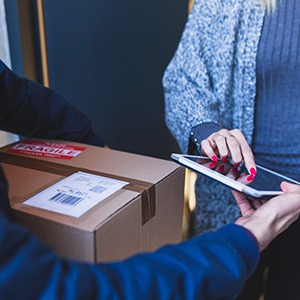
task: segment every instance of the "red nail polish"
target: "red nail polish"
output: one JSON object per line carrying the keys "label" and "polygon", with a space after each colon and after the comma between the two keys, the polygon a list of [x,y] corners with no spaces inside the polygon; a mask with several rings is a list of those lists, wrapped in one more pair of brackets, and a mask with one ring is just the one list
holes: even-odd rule
{"label": "red nail polish", "polygon": [[256,170],[253,168],[250,169],[250,174],[254,176],[256,175]]}
{"label": "red nail polish", "polygon": [[212,160],[215,162],[218,162],[218,160],[217,156],[213,155],[215,156],[212,156]]}
{"label": "red nail polish", "polygon": [[223,165],[219,167],[219,172],[223,173],[224,169],[224,165]]}
{"label": "red nail polish", "polygon": [[237,173],[237,171],[238,171],[236,167],[231,170],[235,173]]}
{"label": "red nail polish", "polygon": [[235,165],[235,167],[239,167],[240,163],[233,164]]}
{"label": "red nail polish", "polygon": [[222,157],[222,161],[225,162],[227,161],[227,157]]}
{"label": "red nail polish", "polygon": [[213,162],[209,164],[209,168],[211,168],[211,169],[215,167],[217,163],[215,162]]}
{"label": "red nail polish", "polygon": [[254,177],[253,175],[249,175],[247,178],[247,181],[253,181]]}

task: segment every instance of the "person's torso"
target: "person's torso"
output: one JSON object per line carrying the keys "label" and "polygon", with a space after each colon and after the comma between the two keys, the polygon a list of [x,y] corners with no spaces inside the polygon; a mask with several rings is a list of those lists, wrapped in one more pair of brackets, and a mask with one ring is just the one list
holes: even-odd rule
{"label": "person's torso", "polygon": [[283,0],[278,2],[275,11],[265,15],[264,23],[258,49],[257,62],[257,81],[255,115],[255,127],[252,146],[255,154],[256,162],[291,176],[300,178],[300,115],[299,94],[300,88],[298,83],[300,78],[300,57],[299,53],[300,39],[300,2],[297,0]]}

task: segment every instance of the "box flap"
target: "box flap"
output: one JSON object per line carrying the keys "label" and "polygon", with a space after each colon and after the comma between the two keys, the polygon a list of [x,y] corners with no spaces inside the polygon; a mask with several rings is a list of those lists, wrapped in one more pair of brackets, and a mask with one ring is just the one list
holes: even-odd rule
{"label": "box flap", "polygon": [[[11,154],[9,155],[20,156],[52,163],[60,167],[59,165],[75,167],[83,171],[84,169],[92,171],[92,170],[108,174],[114,175],[119,177],[130,178],[136,180],[154,183],[156,183],[173,171],[179,168],[178,164],[172,162],[167,160],[155,158],[104,148],[72,142],[68,142],[57,140],[36,140],[39,141],[68,145],[72,145],[87,148],[78,155],[69,160],[64,160],[57,158],[53,158],[15,154]],[[14,143],[0,149],[0,153],[5,154],[11,147],[19,143]],[[2,154],[1,158],[3,162],[5,159]]]}

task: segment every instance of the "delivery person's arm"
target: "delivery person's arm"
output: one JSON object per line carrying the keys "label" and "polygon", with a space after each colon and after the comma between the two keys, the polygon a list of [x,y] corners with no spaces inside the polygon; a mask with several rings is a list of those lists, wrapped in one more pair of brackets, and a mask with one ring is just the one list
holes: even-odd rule
{"label": "delivery person's arm", "polygon": [[245,229],[237,225],[229,225],[216,232],[197,237],[178,245],[165,247],[152,254],[141,254],[119,263],[87,264],[64,260],[57,256],[54,251],[46,246],[21,227],[8,221],[0,214],[0,299],[137,299],[207,299],[234,299],[255,267],[259,256],[258,245],[254,237]]}
{"label": "delivery person's arm", "polygon": [[6,67],[4,63],[0,60],[0,103],[1,107],[0,114],[0,129],[28,137],[35,137],[67,140],[81,142],[100,146],[104,146],[104,142],[92,129],[89,119],[75,107],[69,103],[62,97],[52,90],[30,80],[20,77]]}

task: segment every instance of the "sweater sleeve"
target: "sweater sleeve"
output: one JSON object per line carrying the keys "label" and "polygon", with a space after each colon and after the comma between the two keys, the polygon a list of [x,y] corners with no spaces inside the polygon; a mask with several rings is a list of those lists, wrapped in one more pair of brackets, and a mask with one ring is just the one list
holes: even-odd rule
{"label": "sweater sleeve", "polygon": [[134,256],[121,262],[92,264],[80,263],[62,259],[50,248],[42,243],[26,230],[18,225],[9,221],[0,214],[0,298],[7,299],[138,299],[233,299],[242,288],[245,281],[253,271],[256,266],[259,256],[258,245],[252,235],[242,227],[235,225],[229,225],[216,232],[202,235],[179,244],[166,246],[153,253],[146,253]]}
{"label": "sweater sleeve", "polygon": [[74,106],[69,103],[62,97],[52,90],[30,80],[20,77],[9,69],[0,60],[0,97],[1,101],[0,122],[0,129],[14,133],[23,136],[40,138],[59,139],[87,143],[99,146],[104,146],[104,141],[93,131],[89,119]]}
{"label": "sweater sleeve", "polygon": [[190,138],[188,152],[191,154],[198,154],[202,155],[201,148],[201,142],[213,133],[218,131],[222,128],[221,127],[214,123],[210,122],[206,123],[203,123],[192,128],[190,135]]}
{"label": "sweater sleeve", "polygon": [[178,142],[181,149],[184,153],[187,153],[191,129],[195,126],[207,122],[212,122],[219,123],[219,117],[218,113],[219,101],[216,96],[214,90],[210,72],[213,66],[212,54],[211,52],[214,47],[212,43],[214,37],[206,38],[211,35],[210,31],[214,24],[218,13],[218,8],[213,6],[216,1],[203,1],[196,0],[187,22],[177,49],[164,74],[163,83],[165,98],[165,119],[168,127]]}

